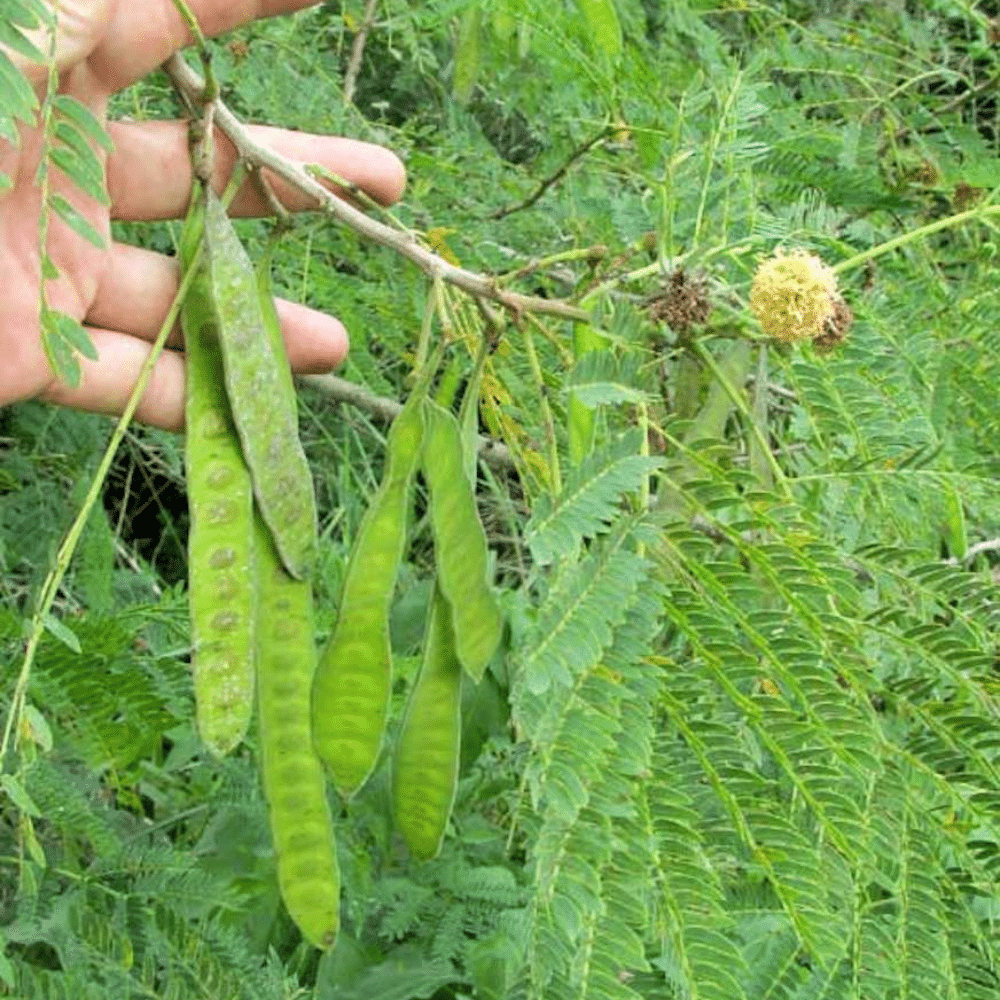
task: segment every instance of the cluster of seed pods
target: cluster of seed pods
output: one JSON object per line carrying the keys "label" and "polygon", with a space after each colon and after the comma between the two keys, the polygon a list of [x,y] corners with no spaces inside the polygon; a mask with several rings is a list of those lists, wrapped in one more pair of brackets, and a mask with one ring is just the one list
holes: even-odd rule
{"label": "cluster of seed pods", "polygon": [[256,701],[261,766],[282,898],[304,937],[319,948],[331,948],[339,929],[339,873],[324,768],[340,794],[350,796],[360,788],[378,763],[388,719],[393,670],[388,620],[399,568],[404,557],[415,473],[422,468],[430,496],[436,567],[420,669],[412,687],[390,764],[395,825],[418,860],[438,854],[457,789],[463,674],[478,682],[500,641],[503,620],[489,581],[488,554],[459,425],[453,414],[428,400],[429,373],[422,378],[391,427],[382,481],[354,540],[331,637],[320,658],[315,647],[311,575],[317,552],[316,512],[310,470],[298,437],[296,395],[271,294],[269,266],[254,268],[217,196],[197,183],[179,247],[182,265],[199,267],[182,310],[188,376],[186,460],[190,509],[189,577],[194,685],[199,732],[211,751],[221,756],[239,744],[248,730]]}

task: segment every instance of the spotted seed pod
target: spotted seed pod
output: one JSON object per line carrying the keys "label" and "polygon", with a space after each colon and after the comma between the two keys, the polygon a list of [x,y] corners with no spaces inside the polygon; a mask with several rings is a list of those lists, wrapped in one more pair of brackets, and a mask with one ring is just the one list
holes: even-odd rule
{"label": "spotted seed pod", "polygon": [[[189,535],[189,598],[192,640],[192,664],[198,729],[205,744],[216,754],[222,756],[238,745],[246,733],[252,713],[254,690],[254,636],[255,598],[252,537],[253,499],[250,477],[231,416],[222,375],[222,357],[208,274],[204,264],[192,283],[180,314],[186,354],[186,420],[185,459],[191,525]],[[203,208],[200,195],[196,191],[181,239],[180,255],[183,266],[190,267],[202,235]]]}

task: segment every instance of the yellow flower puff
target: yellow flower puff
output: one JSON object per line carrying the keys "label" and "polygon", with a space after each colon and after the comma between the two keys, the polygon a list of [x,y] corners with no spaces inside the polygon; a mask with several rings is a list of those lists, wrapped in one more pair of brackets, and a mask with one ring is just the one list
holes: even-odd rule
{"label": "yellow flower puff", "polygon": [[784,343],[790,343],[822,336],[828,323],[835,318],[835,305],[839,299],[834,272],[816,256],[800,249],[787,254],[780,251],[760,265],[753,279],[749,301],[750,309],[758,319],[765,334]]}

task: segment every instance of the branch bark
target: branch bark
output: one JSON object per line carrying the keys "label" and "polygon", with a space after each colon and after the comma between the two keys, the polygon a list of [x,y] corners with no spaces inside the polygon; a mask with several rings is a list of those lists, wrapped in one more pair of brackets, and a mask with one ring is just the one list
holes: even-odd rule
{"label": "branch bark", "polygon": [[353,41],[352,50],[344,81],[344,103],[352,103],[367,38],[374,24],[376,8],[379,0],[368,0],[361,25]]}
{"label": "branch bark", "polygon": [[[440,279],[478,298],[496,302],[518,317],[524,313],[547,314],[575,320],[589,320],[588,312],[566,302],[524,295],[497,287],[492,277],[476,273],[452,264],[420,245],[411,234],[397,230],[368,216],[336,195],[314,178],[305,165],[291,162],[253,140],[244,126],[220,99],[214,105],[215,124],[231,141],[242,159],[256,168],[265,168],[313,199],[322,210],[366,239],[393,250],[411,262],[432,279]],[[164,65],[181,94],[196,106],[204,104],[204,80],[177,53]]]}
{"label": "branch bark", "polygon": [[[302,383],[316,389],[335,402],[349,404],[385,423],[390,423],[402,408],[402,404],[394,399],[378,396],[356,384],[332,374],[301,376]],[[478,451],[480,459],[499,471],[506,472],[516,471],[516,466],[509,451],[505,445],[491,438],[478,436]]]}

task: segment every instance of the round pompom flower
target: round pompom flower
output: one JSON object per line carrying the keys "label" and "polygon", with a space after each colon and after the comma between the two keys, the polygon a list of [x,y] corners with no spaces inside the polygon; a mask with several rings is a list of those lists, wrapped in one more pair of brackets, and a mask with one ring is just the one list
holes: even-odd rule
{"label": "round pompom flower", "polygon": [[835,318],[835,308],[838,298],[835,273],[817,257],[802,250],[797,250],[787,254],[780,251],[759,266],[753,280],[749,302],[750,308],[760,322],[765,334],[782,342],[789,343],[822,336],[828,322]]}

